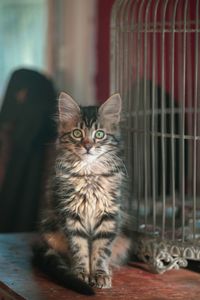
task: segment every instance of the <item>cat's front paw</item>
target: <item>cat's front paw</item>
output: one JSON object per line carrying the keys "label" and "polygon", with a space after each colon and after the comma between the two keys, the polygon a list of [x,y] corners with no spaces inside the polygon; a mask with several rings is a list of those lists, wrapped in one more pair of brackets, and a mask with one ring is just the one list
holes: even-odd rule
{"label": "cat's front paw", "polygon": [[111,275],[101,271],[98,272],[98,271],[92,276],[91,276],[90,280],[90,284],[92,287],[103,288],[111,288],[112,286],[112,277]]}

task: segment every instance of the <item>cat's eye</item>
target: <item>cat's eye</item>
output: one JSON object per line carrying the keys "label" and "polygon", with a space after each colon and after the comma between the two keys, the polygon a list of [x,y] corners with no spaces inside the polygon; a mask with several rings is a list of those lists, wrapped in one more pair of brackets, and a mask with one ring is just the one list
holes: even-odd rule
{"label": "cat's eye", "polygon": [[81,130],[79,129],[74,129],[72,132],[72,136],[75,138],[82,138],[83,136],[83,134]]}
{"label": "cat's eye", "polygon": [[105,132],[102,130],[97,130],[95,133],[95,138],[99,139],[103,139],[105,136]]}

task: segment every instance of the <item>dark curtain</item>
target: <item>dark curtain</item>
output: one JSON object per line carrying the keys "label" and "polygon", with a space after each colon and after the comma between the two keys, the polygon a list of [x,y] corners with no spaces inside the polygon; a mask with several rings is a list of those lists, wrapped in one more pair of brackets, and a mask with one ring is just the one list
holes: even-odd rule
{"label": "dark curtain", "polygon": [[36,229],[37,221],[41,199],[44,188],[44,176],[46,160],[53,141],[56,135],[55,126],[53,119],[56,109],[56,93],[52,82],[43,75],[35,71],[26,69],[21,69],[14,72],[8,84],[0,116],[0,232],[10,232],[31,231]]}

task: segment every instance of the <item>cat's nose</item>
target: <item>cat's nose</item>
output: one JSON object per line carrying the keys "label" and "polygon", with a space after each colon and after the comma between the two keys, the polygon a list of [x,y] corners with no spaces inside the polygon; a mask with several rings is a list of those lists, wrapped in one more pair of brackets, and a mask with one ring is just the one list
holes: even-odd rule
{"label": "cat's nose", "polygon": [[87,151],[88,154],[91,148],[92,148],[92,144],[90,143],[86,143],[85,142],[84,147]]}

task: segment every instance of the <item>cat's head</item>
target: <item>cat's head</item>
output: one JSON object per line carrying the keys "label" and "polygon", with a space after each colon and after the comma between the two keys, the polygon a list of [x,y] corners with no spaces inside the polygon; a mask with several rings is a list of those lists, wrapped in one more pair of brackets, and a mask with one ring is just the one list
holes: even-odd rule
{"label": "cat's head", "polygon": [[58,130],[60,145],[63,148],[67,149],[72,153],[82,159],[96,158],[118,147],[119,139],[119,125],[121,109],[121,99],[119,94],[114,94],[105,102],[99,107],[95,106],[81,107],[68,94],[61,92],[59,99],[59,123]]}

